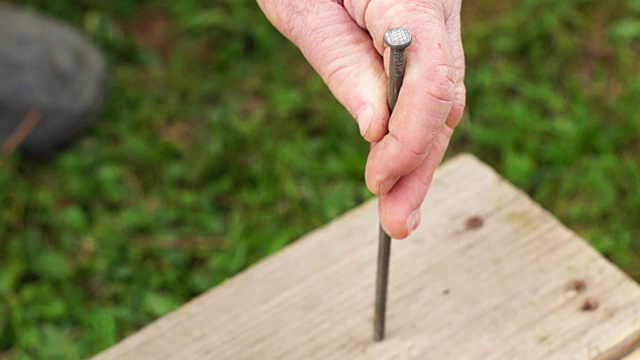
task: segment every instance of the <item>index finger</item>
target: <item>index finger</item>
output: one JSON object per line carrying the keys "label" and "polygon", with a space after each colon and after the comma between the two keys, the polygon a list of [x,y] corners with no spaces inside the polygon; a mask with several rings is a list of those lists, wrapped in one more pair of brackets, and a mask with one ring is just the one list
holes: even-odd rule
{"label": "index finger", "polygon": [[[424,159],[428,153],[435,138],[450,112],[455,96],[455,73],[452,54],[445,26],[445,10],[440,6],[426,6],[424,1],[412,9],[405,3],[398,4],[390,9],[379,9],[384,15],[379,18],[390,17],[390,21],[374,21],[368,24],[369,30],[376,42],[376,47],[381,46],[378,42],[388,28],[395,26],[406,27],[413,35],[413,44],[406,50],[407,64],[404,81],[394,110],[389,122],[388,133],[380,142],[372,146],[365,174],[367,185],[372,192],[381,195],[389,191],[399,178],[412,172]],[[394,14],[412,14],[408,16],[394,16]],[[370,9],[370,13],[375,12],[375,8]]]}

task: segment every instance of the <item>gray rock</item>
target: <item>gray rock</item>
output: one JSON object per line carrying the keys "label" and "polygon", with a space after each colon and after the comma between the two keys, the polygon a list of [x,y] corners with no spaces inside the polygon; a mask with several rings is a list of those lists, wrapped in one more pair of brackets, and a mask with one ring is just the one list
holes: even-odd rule
{"label": "gray rock", "polygon": [[87,129],[96,121],[102,110],[107,96],[107,80],[108,66],[103,56],[86,37],[71,27],[50,17],[38,14],[33,11],[16,7],[0,6],[0,144],[4,143],[32,110],[41,110],[43,114],[36,126],[20,145],[20,149],[29,154],[39,156],[48,155],[60,147],[70,142]]}

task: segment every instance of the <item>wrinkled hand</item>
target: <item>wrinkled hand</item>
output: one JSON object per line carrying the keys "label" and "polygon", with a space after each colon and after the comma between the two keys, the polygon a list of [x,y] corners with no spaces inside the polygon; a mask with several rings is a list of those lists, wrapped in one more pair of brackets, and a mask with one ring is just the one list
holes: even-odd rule
{"label": "wrinkled hand", "polygon": [[[464,69],[464,57],[460,32],[460,20],[461,0],[258,0],[259,5],[276,28],[299,47],[305,57],[324,80],[334,95],[356,119],[362,136],[372,143],[365,174],[367,186],[374,193],[380,196],[379,211],[383,227],[393,238],[405,238],[416,228],[420,220],[420,208],[431,182],[434,171],[441,161],[454,129],[460,121],[465,104]],[[384,32],[395,25],[407,28],[413,34],[413,43],[406,51],[407,65],[406,73],[394,112],[390,118],[386,98],[389,49],[384,46],[383,37]]]}

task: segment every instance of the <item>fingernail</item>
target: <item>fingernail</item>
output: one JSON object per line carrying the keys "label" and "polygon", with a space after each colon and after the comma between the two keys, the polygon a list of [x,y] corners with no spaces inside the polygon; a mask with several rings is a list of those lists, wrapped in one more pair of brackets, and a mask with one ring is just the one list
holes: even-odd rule
{"label": "fingernail", "polygon": [[356,118],[361,136],[364,137],[367,133],[371,124],[374,114],[373,106],[367,105],[361,109]]}
{"label": "fingernail", "polygon": [[389,192],[394,185],[395,185],[396,181],[395,179],[387,179],[382,182],[379,188],[379,194],[377,195],[381,196],[384,195]]}
{"label": "fingernail", "polygon": [[417,227],[419,225],[420,219],[420,209],[419,209],[412,211],[408,218],[406,224],[406,229],[408,234],[412,233]]}

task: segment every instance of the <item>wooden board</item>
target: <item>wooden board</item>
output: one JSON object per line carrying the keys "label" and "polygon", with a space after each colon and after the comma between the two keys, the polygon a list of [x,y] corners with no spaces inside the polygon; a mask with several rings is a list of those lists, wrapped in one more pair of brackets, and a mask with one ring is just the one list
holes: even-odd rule
{"label": "wooden board", "polygon": [[373,200],[352,211],[159,320],[96,357],[100,360],[123,359],[409,359],[618,359],[640,342],[640,287],[521,192],[503,180],[491,169],[470,155],[463,155],[451,160],[439,169],[422,213],[423,224],[408,240],[393,242],[386,339],[380,343],[372,343],[372,314],[377,246],[377,205]]}
{"label": "wooden board", "polygon": [[640,360],[640,349],[636,349],[636,350],[632,352],[632,353],[625,357],[624,358],[623,360]]}

